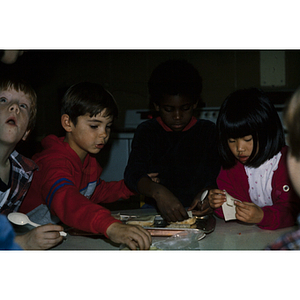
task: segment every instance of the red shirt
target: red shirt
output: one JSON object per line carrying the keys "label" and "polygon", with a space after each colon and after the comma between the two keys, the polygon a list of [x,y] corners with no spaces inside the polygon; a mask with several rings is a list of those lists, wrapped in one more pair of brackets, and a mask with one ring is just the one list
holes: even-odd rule
{"label": "red shirt", "polygon": [[125,185],[123,180],[119,181],[107,182],[100,179],[102,169],[95,158],[88,154],[83,164],[78,156],[68,143],[63,142],[64,138],[59,138],[51,134],[42,141],[43,151],[35,155],[33,159],[40,168],[35,174],[30,188],[20,209],[21,212],[27,213],[41,204],[46,204],[52,214],[56,216],[66,225],[85,231],[95,233],[106,233],[107,228],[113,223],[118,221],[112,217],[110,211],[98,204],[101,203],[107,203],[116,201],[121,198],[125,199],[129,198],[133,194]]}

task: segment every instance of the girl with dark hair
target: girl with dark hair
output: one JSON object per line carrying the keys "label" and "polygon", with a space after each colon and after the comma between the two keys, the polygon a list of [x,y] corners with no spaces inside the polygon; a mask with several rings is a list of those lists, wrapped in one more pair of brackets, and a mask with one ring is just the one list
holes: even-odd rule
{"label": "girl with dark hair", "polygon": [[229,195],[242,201],[235,201],[236,211],[236,219],[242,222],[256,224],[263,229],[276,229],[294,225],[299,208],[299,199],[296,195],[290,183],[287,171],[286,163],[287,149],[282,125],[276,110],[274,106],[263,92],[254,88],[237,91],[228,96],[221,107],[217,121],[217,127],[219,139],[219,151],[222,162],[222,167],[217,179],[218,189],[209,191],[208,199],[209,203],[217,216],[223,217],[222,205],[226,202],[225,190]]}

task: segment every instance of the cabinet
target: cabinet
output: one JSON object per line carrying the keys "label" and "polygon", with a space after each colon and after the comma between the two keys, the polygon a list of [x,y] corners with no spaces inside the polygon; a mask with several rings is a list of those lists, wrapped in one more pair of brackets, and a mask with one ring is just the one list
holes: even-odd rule
{"label": "cabinet", "polygon": [[112,133],[112,134],[108,142],[105,146],[100,152],[97,156],[97,159],[103,169],[103,172],[100,178],[106,181],[116,181],[120,180],[124,178],[124,172],[126,167],[130,152],[131,148],[131,144],[134,134],[135,133]]}

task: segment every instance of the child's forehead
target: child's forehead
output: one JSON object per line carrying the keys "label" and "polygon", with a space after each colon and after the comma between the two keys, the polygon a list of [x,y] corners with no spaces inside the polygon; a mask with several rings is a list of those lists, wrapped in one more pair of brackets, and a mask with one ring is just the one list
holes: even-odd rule
{"label": "child's forehead", "polygon": [[96,120],[104,120],[108,121],[113,120],[113,115],[107,113],[107,109],[103,109],[102,111],[94,115],[89,114],[91,113],[86,113],[85,116],[87,119]]}
{"label": "child's forehead", "polygon": [[15,88],[11,88],[3,89],[4,88],[0,89],[0,94],[6,95],[5,94],[10,96],[13,97],[18,97],[25,98],[30,102],[31,102],[31,98],[28,94],[24,93],[24,91],[13,89]]}
{"label": "child's forehead", "polygon": [[192,104],[193,102],[190,98],[189,96],[185,95],[164,95],[160,102],[160,105],[178,106],[186,105],[188,104]]}

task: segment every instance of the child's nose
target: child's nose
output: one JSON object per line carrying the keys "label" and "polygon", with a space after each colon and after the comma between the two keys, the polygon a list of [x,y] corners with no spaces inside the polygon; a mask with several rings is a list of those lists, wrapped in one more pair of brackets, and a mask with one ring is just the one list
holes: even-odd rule
{"label": "child's nose", "polygon": [[174,119],[181,119],[182,118],[182,114],[180,110],[175,110],[174,113]]}
{"label": "child's nose", "polygon": [[15,111],[17,114],[19,111],[19,105],[15,103],[13,104],[9,107],[9,111]]}
{"label": "child's nose", "polygon": [[101,129],[99,133],[99,136],[105,138],[107,137],[107,131],[105,129]]}
{"label": "child's nose", "polygon": [[245,148],[243,143],[238,141],[237,144],[237,150],[240,152],[242,152],[246,149]]}

